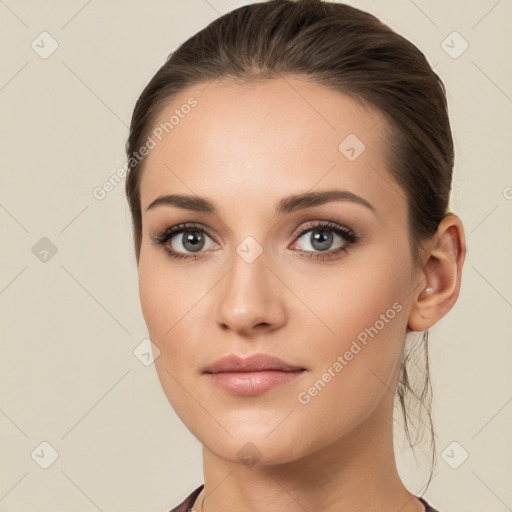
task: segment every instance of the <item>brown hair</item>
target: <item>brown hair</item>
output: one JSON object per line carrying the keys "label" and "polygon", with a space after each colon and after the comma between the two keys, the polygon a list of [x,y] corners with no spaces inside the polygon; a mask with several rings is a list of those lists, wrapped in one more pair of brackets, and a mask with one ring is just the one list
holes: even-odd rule
{"label": "brown hair", "polygon": [[[350,96],[355,100],[377,107],[392,129],[387,141],[390,149],[390,172],[407,197],[409,229],[412,253],[417,263],[421,241],[433,235],[447,213],[451,185],[454,153],[444,85],[418,48],[372,15],[348,5],[317,0],[271,0],[241,7],[218,18],[187,40],[175,50],[146,86],[135,105],[126,149],[128,160],[143,145],[163,110],[178,94],[190,86],[215,80],[252,81],[292,76],[300,76]],[[424,331],[422,344],[416,342],[406,347],[395,396],[401,407],[408,441],[413,446],[408,425],[406,401],[410,399],[417,401],[426,414],[430,427],[432,451],[431,480],[435,461],[435,444],[431,413],[431,391],[428,367],[428,331]],[[145,159],[130,166],[126,181],[126,192],[132,216],[135,253],[138,264],[142,237],[142,223],[139,187]],[[422,346],[424,355],[424,381],[420,391],[415,390],[409,379],[408,366]],[[416,442],[422,438],[417,429]]]}

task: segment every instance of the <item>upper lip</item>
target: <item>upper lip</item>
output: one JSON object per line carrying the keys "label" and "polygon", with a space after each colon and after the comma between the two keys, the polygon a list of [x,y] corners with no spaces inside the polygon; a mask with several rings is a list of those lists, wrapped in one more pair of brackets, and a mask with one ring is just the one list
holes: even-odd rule
{"label": "upper lip", "polygon": [[239,372],[251,372],[268,370],[291,371],[305,370],[305,368],[289,364],[276,357],[264,354],[256,354],[243,358],[235,354],[230,354],[217,360],[203,369],[203,373]]}

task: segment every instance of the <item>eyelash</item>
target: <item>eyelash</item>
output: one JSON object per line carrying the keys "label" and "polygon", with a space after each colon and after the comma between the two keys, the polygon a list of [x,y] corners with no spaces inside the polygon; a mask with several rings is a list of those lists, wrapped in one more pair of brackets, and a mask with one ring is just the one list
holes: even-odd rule
{"label": "eyelash", "polygon": [[[345,245],[335,249],[327,251],[310,251],[294,250],[310,259],[321,260],[329,260],[342,253],[348,252],[349,248],[359,243],[360,237],[351,229],[330,221],[321,221],[315,224],[310,223],[296,236],[296,240],[300,238],[305,234],[309,232],[323,229],[325,231],[333,231],[345,240]],[[202,254],[186,254],[175,251],[165,244],[176,235],[187,231],[191,231],[195,230],[206,234],[212,238],[204,228],[194,223],[183,223],[168,228],[153,238],[153,244],[161,246],[170,258],[180,260],[194,260],[202,257]]]}

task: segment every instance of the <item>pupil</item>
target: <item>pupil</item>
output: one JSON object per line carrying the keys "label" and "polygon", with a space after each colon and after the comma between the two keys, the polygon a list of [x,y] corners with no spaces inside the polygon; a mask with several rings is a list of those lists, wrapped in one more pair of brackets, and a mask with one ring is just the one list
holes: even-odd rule
{"label": "pupil", "polygon": [[[186,237],[185,235],[183,244],[186,249],[195,252],[200,251],[204,244],[204,239],[200,233],[196,231],[190,231],[186,233]],[[187,244],[191,244],[191,247],[187,247]]]}
{"label": "pupil", "polygon": [[332,234],[328,231],[322,230],[324,231],[319,231],[313,232],[312,237],[312,244],[315,249],[320,250],[324,249],[328,249],[332,242]]}

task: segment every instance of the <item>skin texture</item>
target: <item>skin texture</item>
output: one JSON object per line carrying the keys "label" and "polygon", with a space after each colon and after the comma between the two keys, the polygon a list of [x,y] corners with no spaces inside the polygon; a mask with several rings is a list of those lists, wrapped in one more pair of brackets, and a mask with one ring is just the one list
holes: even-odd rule
{"label": "skin texture", "polygon": [[[164,120],[192,95],[199,103],[148,155],[141,183],[143,234],[139,265],[140,302],[151,340],[161,351],[154,363],[165,394],[184,424],[202,444],[205,487],[204,510],[271,511],[422,511],[424,506],[403,486],[396,469],[392,438],[393,398],[408,330],[427,330],[450,310],[458,296],[465,251],[464,233],[459,217],[446,216],[433,239],[424,241],[420,267],[414,264],[408,232],[406,196],[388,171],[388,126],[381,113],[339,93],[295,76],[255,83],[218,82],[189,87],[161,113]],[[213,386],[202,368],[230,352],[245,356],[256,353],[273,355],[307,370],[294,382],[253,397],[233,396]],[[300,403],[297,396],[310,388],[365,329],[374,325],[395,303],[402,307],[358,353],[306,404]],[[311,241],[311,233],[299,234],[323,220],[353,229],[360,241],[327,261]],[[274,205],[288,195],[332,189],[348,190],[373,204],[375,211],[349,200],[332,202],[277,216]],[[204,226],[205,245],[198,256],[182,245],[184,234],[177,234],[166,245],[192,257],[188,260],[171,259],[160,245],[151,242],[167,228],[186,221]],[[195,212],[167,205],[145,210],[160,194],[186,194],[209,198],[216,206],[218,214]],[[352,162],[337,147],[351,133],[365,143],[365,150]],[[236,252],[238,245],[251,235],[263,251],[251,264]],[[249,466],[240,462],[249,442],[257,448],[257,464]],[[325,252],[347,244],[343,237],[331,231],[333,238]]]}

